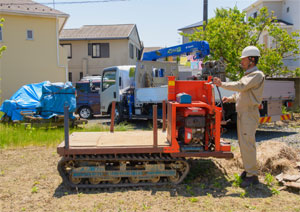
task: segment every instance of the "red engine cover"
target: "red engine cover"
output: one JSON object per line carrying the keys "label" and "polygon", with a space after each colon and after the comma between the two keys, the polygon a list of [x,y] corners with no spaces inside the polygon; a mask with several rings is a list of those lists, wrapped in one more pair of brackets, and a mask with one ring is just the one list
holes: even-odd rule
{"label": "red engine cover", "polygon": [[187,107],[189,108],[186,108],[185,107],[184,112],[183,116],[186,117],[190,116],[191,115],[205,116],[206,113],[204,109],[203,108],[193,107]]}
{"label": "red engine cover", "polygon": [[184,142],[185,144],[189,144],[192,139],[192,134],[193,136],[192,131],[192,129],[190,128],[185,128],[185,138]]}

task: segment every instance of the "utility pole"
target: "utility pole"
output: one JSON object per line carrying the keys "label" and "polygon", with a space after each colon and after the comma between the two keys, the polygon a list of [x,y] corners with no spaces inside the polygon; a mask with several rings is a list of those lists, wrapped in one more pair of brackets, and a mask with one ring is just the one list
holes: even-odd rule
{"label": "utility pole", "polygon": [[53,9],[55,9],[55,0],[53,0]]}
{"label": "utility pole", "polygon": [[203,22],[205,22],[205,24],[203,24],[203,30],[205,30],[206,25],[208,21],[208,0],[203,0]]}

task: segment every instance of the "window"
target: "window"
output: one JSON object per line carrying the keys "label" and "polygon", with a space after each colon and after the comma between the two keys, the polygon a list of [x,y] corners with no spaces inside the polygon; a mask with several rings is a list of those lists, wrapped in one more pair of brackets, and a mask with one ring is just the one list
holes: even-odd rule
{"label": "window", "polygon": [[72,82],[72,72],[69,72],[68,75],[69,81]]}
{"label": "window", "polygon": [[61,44],[62,47],[67,48],[68,55],[68,59],[71,59],[72,57],[72,45],[70,44]]}
{"label": "window", "polygon": [[91,56],[93,57],[91,58],[109,58],[109,43],[91,43],[93,44],[88,44],[88,55]]}
{"label": "window", "polygon": [[141,49],[140,51],[137,47],[136,56],[139,61],[141,58]]}
{"label": "window", "polygon": [[100,58],[100,44],[93,44],[92,49],[92,57],[99,58]]}
{"label": "window", "polygon": [[88,92],[90,88],[90,83],[81,82],[77,82],[76,85],[76,91],[79,93],[88,93]]}
{"label": "window", "polygon": [[0,25],[0,41],[2,41],[2,29]]}
{"label": "window", "polygon": [[92,87],[89,89],[91,89],[91,93],[99,93],[100,87],[100,82],[92,82]]}
{"label": "window", "polygon": [[129,55],[132,60],[134,57],[134,48],[133,44],[129,44]]}
{"label": "window", "polygon": [[102,82],[102,91],[106,90],[108,88],[113,85],[115,85],[116,81],[116,71],[114,70],[110,71],[109,69],[109,71],[105,71],[103,75]]}
{"label": "window", "polygon": [[33,40],[34,39],[33,34],[33,30],[27,30],[27,40]]}
{"label": "window", "polygon": [[287,13],[289,13],[289,7],[287,7]]}
{"label": "window", "polygon": [[140,49],[136,48],[136,58],[139,59],[140,59],[139,54],[139,50]]}

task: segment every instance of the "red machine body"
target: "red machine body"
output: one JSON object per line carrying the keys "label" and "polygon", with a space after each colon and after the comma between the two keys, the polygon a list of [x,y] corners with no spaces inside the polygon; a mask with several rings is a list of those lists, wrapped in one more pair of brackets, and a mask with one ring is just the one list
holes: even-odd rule
{"label": "red machine body", "polygon": [[[215,106],[213,87],[211,83],[211,77],[209,77],[207,81],[176,81],[174,77],[169,77],[168,86],[168,114],[167,121],[168,125],[167,138],[171,145],[170,147],[165,147],[163,152],[170,153],[175,153],[179,152],[184,153],[209,151],[222,152],[230,152],[230,144],[221,143],[221,118],[222,108]],[[181,104],[176,101],[176,94],[184,93],[191,96],[191,103],[185,104]]]}

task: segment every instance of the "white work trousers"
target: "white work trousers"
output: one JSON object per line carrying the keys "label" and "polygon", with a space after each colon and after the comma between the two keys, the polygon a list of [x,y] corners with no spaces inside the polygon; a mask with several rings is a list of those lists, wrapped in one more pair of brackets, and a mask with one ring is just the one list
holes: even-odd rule
{"label": "white work trousers", "polygon": [[237,123],[238,138],[242,159],[244,168],[247,173],[247,177],[253,176],[254,175],[258,175],[257,161],[256,156],[256,144],[255,135],[256,131],[259,121],[259,113],[258,108],[254,108],[256,109],[240,112],[238,112]]}

